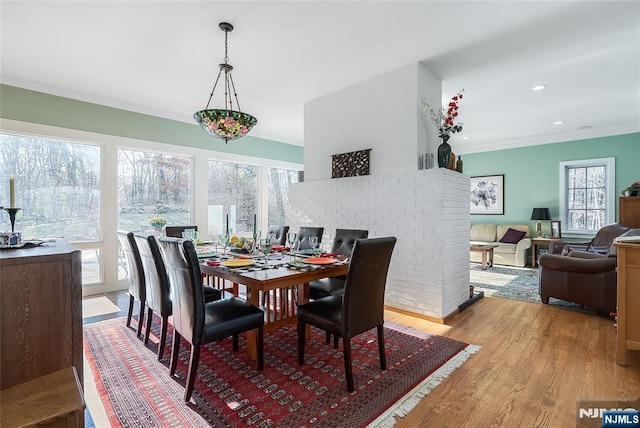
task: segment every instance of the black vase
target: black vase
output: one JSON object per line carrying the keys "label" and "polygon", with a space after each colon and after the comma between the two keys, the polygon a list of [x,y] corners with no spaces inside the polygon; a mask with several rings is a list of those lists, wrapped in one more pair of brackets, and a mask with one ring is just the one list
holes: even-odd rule
{"label": "black vase", "polygon": [[452,151],[451,147],[448,143],[448,137],[447,139],[443,139],[443,143],[438,147],[438,166],[441,168],[448,168],[450,163],[451,155],[451,151]]}

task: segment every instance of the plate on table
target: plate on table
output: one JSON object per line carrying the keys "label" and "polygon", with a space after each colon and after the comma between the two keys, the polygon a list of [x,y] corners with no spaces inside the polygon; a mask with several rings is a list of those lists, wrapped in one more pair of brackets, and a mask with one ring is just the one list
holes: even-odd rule
{"label": "plate on table", "polygon": [[317,257],[310,257],[306,259],[305,258],[304,263],[308,264],[323,265],[327,265],[332,264],[337,262],[338,260],[333,258]]}
{"label": "plate on table", "polygon": [[250,259],[235,259],[233,260],[229,260],[219,263],[223,266],[236,268],[241,267],[246,267],[254,265],[254,261]]}
{"label": "plate on table", "polygon": [[197,242],[196,240],[196,245],[210,245],[214,243],[212,241],[208,241],[198,240]]}
{"label": "plate on table", "polygon": [[314,254],[313,249],[304,249],[299,251],[299,254],[306,255],[312,255]]}

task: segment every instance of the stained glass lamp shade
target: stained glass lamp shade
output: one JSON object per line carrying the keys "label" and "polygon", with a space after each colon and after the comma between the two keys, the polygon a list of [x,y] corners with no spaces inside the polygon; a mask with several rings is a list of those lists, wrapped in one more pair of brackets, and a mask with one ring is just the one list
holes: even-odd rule
{"label": "stained glass lamp shade", "polygon": [[[222,139],[226,142],[240,138],[246,135],[253,127],[257,123],[257,119],[253,116],[247,113],[241,111],[231,72],[233,68],[228,62],[228,33],[233,30],[233,25],[224,22],[219,24],[219,28],[225,32],[225,52],[224,63],[219,65],[219,72],[205,109],[194,113],[193,117],[203,130],[215,137]],[[209,109],[209,105],[213,97],[216,88],[221,78],[224,84],[225,105],[223,109]],[[234,110],[233,103],[234,98],[238,110]]]}

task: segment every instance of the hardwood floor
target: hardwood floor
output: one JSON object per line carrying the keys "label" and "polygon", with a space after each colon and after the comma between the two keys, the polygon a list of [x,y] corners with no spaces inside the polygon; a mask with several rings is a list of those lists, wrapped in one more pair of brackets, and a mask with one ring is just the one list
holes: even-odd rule
{"label": "hardwood floor", "polygon": [[[640,352],[628,352],[626,368],[615,364],[616,339],[612,319],[559,307],[492,297],[485,297],[452,319],[447,326],[390,311],[385,312],[386,319],[408,325],[421,330],[481,346],[481,350],[472,357],[418,404],[416,408],[403,418],[398,418],[397,428],[412,427],[576,427],[577,400],[583,398],[640,398]],[[126,311],[128,299],[125,293],[114,293],[107,296],[117,305]],[[101,317],[101,319],[123,316],[127,312],[120,312]],[[84,322],[96,322],[95,317]]]}

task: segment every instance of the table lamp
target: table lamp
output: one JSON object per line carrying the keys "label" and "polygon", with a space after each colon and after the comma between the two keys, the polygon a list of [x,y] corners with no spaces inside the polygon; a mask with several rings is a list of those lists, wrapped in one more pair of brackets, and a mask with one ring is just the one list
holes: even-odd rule
{"label": "table lamp", "polygon": [[549,208],[534,208],[532,212],[531,219],[537,221],[536,225],[536,229],[539,239],[542,235],[541,230],[541,222],[544,220],[551,220],[551,216]]}

